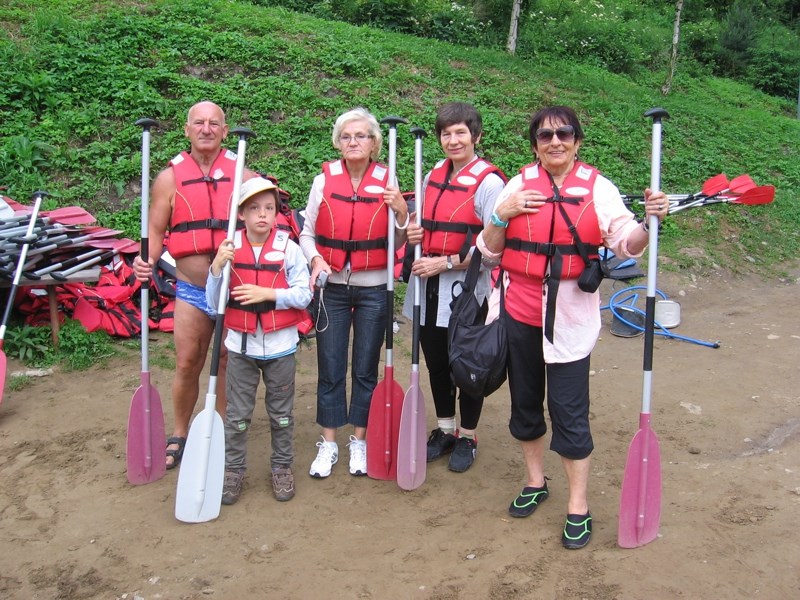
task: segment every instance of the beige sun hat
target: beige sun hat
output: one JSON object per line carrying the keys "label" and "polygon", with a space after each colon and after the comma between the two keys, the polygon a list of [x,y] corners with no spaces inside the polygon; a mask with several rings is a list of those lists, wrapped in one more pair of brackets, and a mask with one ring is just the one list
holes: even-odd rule
{"label": "beige sun hat", "polygon": [[241,206],[250,198],[262,192],[272,190],[276,190],[276,201],[277,199],[277,191],[278,187],[271,181],[262,177],[256,177],[243,182],[240,189],[240,198],[237,206]]}

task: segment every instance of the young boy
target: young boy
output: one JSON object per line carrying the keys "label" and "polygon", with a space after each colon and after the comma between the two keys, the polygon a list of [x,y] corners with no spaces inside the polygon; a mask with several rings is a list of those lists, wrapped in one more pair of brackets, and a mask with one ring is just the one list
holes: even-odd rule
{"label": "young boy", "polygon": [[308,267],[299,246],[290,240],[288,232],[274,228],[278,203],[278,190],[271,181],[258,177],[244,182],[241,187],[238,216],[245,224],[245,231],[237,232],[234,240],[224,240],[210,267],[206,290],[208,306],[216,311],[219,300],[223,268],[228,261],[232,261],[225,320],[228,331],[225,342],[228,353],[226,392],[228,400],[225,425],[226,465],[222,504],[233,504],[240,498],[246,467],[246,441],[255,405],[260,373],[266,387],[265,403],[271,426],[271,463],[273,496],[280,501],[288,501],[294,496],[293,455],[293,410],[295,383],[295,352],[299,339],[297,324],[305,315],[305,308],[311,300]]}

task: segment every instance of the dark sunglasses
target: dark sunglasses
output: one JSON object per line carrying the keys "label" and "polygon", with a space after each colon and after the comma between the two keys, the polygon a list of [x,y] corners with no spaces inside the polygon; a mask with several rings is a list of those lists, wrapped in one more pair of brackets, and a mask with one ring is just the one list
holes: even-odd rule
{"label": "dark sunglasses", "polygon": [[575,130],[573,126],[569,125],[565,125],[554,130],[550,128],[539,128],[536,133],[536,138],[538,142],[545,143],[550,143],[555,135],[563,142],[569,143],[575,140]]}

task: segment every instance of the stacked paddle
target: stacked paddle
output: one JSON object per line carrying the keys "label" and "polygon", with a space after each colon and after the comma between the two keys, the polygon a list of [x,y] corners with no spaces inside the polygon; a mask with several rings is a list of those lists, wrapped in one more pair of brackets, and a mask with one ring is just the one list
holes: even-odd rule
{"label": "stacked paddle", "polygon": [[[725,174],[721,173],[710,178],[704,182],[701,191],[690,194],[676,194],[668,195],[669,204],[669,214],[674,214],[692,208],[722,203],[753,205],[768,204],[774,200],[775,188],[771,185],[757,185],[750,175],[744,174],[729,180]],[[626,205],[630,206],[644,203],[644,197],[639,195],[621,195]]]}

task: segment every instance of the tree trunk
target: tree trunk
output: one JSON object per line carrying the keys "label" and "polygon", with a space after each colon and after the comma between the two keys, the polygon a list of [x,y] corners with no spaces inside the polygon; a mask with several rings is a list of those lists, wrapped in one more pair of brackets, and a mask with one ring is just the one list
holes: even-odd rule
{"label": "tree trunk", "polygon": [[680,31],[680,19],[684,0],[677,0],[676,5],[676,13],[674,25],[671,54],[668,75],[661,89],[662,94],[666,96],[670,92],[672,81],[675,71],[677,60]]}
{"label": "tree trunk", "polygon": [[518,34],[518,25],[521,7],[521,0],[513,0],[509,32],[506,48],[509,54],[514,55],[516,51],[516,47]]}

